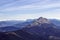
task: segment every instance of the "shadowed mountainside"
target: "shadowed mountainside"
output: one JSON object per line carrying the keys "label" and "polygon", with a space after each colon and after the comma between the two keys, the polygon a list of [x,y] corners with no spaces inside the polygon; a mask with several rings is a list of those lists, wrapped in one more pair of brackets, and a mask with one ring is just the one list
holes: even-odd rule
{"label": "shadowed mountainside", "polygon": [[56,29],[56,25],[55,25],[48,20],[48,19],[40,17],[40,18],[33,21],[33,23],[26,25],[23,29],[15,31],[5,32],[0,32],[0,39],[3,40],[60,40],[60,34],[59,36],[60,32],[60,29]]}

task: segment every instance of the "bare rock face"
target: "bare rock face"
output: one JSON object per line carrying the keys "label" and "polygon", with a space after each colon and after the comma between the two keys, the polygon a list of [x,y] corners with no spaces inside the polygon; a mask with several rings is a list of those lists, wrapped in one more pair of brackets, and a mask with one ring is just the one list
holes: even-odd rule
{"label": "bare rock face", "polygon": [[39,18],[35,21],[42,24],[45,23],[49,23],[51,22],[47,19],[42,17]]}
{"label": "bare rock face", "polygon": [[48,19],[41,17],[37,19],[30,25],[33,26],[40,25],[45,23],[50,24],[51,23]]}

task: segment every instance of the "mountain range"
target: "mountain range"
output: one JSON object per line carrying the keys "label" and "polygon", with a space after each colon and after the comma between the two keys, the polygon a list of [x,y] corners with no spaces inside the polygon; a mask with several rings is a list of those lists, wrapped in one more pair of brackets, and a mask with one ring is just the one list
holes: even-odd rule
{"label": "mountain range", "polygon": [[[14,30],[14,31],[4,31],[4,32],[0,32],[0,40],[60,40],[60,29],[57,28],[59,26],[55,25],[54,23],[48,19],[41,17],[37,19],[35,19],[31,21],[28,21],[28,22],[24,22],[22,24],[19,24],[20,23],[13,25],[13,28],[12,27],[11,25],[10,28],[6,27],[7,29],[10,29],[10,30],[13,29],[15,27],[16,29],[19,28],[19,30]],[[21,26],[23,27],[20,29]],[[17,27],[18,26],[18,27]],[[20,26],[20,27],[19,26]],[[11,29],[10,29],[11,28]]]}

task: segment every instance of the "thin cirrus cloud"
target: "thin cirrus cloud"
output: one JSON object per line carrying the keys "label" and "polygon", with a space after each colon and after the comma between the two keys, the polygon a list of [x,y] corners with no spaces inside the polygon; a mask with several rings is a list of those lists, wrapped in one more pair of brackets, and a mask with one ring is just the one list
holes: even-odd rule
{"label": "thin cirrus cloud", "polygon": [[[57,18],[57,12],[60,16],[60,11],[59,13],[60,9],[60,0],[0,0],[0,14],[3,14],[1,15],[0,16],[0,20],[4,20],[11,19],[11,20],[15,19],[19,19],[22,20],[20,19],[24,20],[30,18],[36,18],[40,16],[42,16],[48,18],[55,18],[59,19],[59,15]],[[52,13],[56,15],[51,15]],[[28,15],[28,16],[27,17],[27,15]],[[46,17],[46,15],[47,15],[47,16]]]}
{"label": "thin cirrus cloud", "polygon": [[22,10],[29,10],[40,9],[52,8],[58,7],[59,9],[60,5],[59,3],[55,3],[53,4],[42,5],[30,5],[20,6],[7,8],[2,11],[11,11]]}
{"label": "thin cirrus cloud", "polygon": [[[14,5],[14,6],[11,7],[7,7],[7,8],[3,9],[3,11],[15,11],[15,10],[24,10],[25,9],[26,10],[26,9],[29,10],[29,9],[45,9],[45,8],[60,7],[60,2],[56,2],[54,3],[52,2],[52,3],[46,3],[48,1],[49,2],[48,0],[46,0],[45,2],[43,1],[42,2],[37,2],[35,3],[33,2],[31,4],[27,5],[27,3],[24,5],[23,6],[20,5],[19,6],[15,6],[14,3],[18,5],[17,2],[19,2],[18,0],[17,2],[13,2],[13,3],[8,4],[4,6],[11,6],[11,5]],[[22,4],[22,3],[21,3]],[[38,3],[38,4],[37,4]],[[41,4],[42,3],[42,4]]]}

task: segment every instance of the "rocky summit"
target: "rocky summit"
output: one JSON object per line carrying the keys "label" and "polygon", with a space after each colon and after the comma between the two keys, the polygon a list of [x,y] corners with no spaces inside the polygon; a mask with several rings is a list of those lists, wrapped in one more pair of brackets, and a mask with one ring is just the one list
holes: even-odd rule
{"label": "rocky summit", "polygon": [[51,24],[50,20],[47,19],[42,17],[38,17],[40,18],[34,20],[31,24],[28,25],[31,26],[35,26],[43,24]]}

